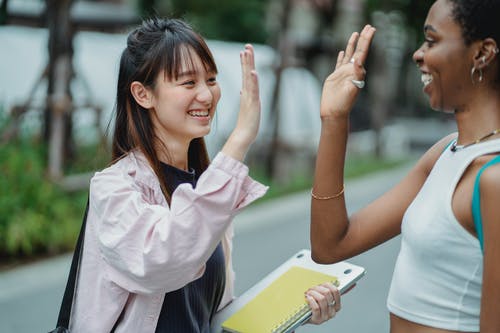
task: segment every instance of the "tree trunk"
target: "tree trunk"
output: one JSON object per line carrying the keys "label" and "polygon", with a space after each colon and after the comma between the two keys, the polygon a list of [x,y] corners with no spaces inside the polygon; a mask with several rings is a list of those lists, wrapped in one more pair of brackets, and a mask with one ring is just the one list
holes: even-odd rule
{"label": "tree trunk", "polygon": [[47,107],[44,113],[44,138],[49,148],[49,163],[48,168],[50,177],[54,179],[60,178],[63,174],[63,166],[65,161],[73,157],[72,118],[71,119],[72,99],[70,89],[70,84],[73,73],[72,61],[73,53],[73,48],[72,44],[73,36],[73,32],[70,19],[70,11],[73,1],[71,0],[46,0],[47,22],[49,34],[48,49],[49,60],[48,69]]}
{"label": "tree trunk", "polygon": [[7,20],[7,6],[8,0],[3,0],[0,6],[0,25],[2,25],[6,24]]}
{"label": "tree trunk", "polygon": [[287,65],[291,56],[290,43],[288,39],[288,32],[292,0],[284,0],[284,5],[281,19],[280,30],[274,43],[274,47],[278,52],[280,58],[275,68],[275,83],[273,89],[271,105],[271,121],[272,125],[271,140],[266,158],[265,167],[266,175],[274,179],[276,178],[277,159],[279,158],[279,132],[280,114],[279,105],[280,93],[281,79],[283,71]]}

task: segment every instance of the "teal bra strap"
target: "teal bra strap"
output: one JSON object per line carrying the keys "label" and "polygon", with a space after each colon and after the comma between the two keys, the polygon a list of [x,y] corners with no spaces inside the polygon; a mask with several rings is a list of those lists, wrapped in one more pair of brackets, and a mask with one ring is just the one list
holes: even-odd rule
{"label": "teal bra strap", "polygon": [[490,166],[495,164],[500,163],[500,155],[494,158],[484,165],[479,171],[476,178],[474,185],[472,201],[472,212],[474,223],[476,230],[479,242],[480,242],[481,250],[484,251],[483,244],[483,235],[482,220],[480,208],[480,191],[479,180],[482,173],[486,168]]}

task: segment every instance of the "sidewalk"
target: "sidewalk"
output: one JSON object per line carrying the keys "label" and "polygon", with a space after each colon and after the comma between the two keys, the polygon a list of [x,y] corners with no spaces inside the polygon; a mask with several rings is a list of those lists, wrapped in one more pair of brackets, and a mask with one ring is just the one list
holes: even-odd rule
{"label": "sidewalk", "polygon": [[[71,260],[71,255],[64,255],[55,258],[0,273],[0,332],[16,333],[43,332],[50,330],[55,323]],[[304,225],[308,221],[310,209],[310,191],[305,191],[280,198],[253,205],[241,213],[235,220],[235,234],[239,237],[252,234],[259,235],[258,230],[268,227],[300,220]],[[346,198],[349,211],[353,211],[364,205],[389,188],[406,174],[410,166],[406,165],[399,168],[373,174],[346,182]],[[370,274],[371,278],[376,278],[376,274]]]}

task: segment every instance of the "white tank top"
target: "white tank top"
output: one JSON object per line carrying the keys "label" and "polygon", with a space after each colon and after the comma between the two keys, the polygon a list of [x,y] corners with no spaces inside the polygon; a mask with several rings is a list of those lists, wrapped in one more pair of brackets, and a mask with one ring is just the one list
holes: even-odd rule
{"label": "white tank top", "polygon": [[474,159],[482,155],[500,151],[500,138],[477,144],[455,152],[447,148],[440,156],[420,191],[405,213],[402,223],[402,235],[401,248],[396,264],[389,293],[387,304],[389,311],[400,317],[413,322],[442,329],[470,332],[479,332],[479,323],[483,262],[483,257],[478,239],[472,235],[459,224],[452,211],[452,197],[457,184],[465,170]]}

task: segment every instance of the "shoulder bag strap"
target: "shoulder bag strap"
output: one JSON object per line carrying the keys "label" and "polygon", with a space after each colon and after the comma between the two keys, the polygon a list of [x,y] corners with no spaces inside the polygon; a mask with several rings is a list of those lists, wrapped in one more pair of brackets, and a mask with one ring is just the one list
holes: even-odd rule
{"label": "shoulder bag strap", "polygon": [[75,289],[78,268],[81,254],[83,250],[83,245],[85,230],[86,222],[89,206],[89,200],[87,200],[87,204],[80,232],[74,252],[69,274],[62,302],[60,309],[57,323],[57,327],[61,327],[68,328]]}

